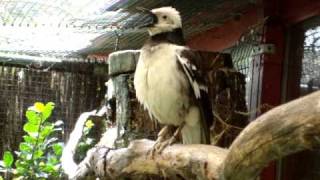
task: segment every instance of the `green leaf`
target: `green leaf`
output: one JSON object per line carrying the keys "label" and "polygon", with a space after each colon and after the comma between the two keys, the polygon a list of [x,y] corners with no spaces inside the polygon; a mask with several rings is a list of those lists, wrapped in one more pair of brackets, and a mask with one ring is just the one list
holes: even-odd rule
{"label": "green leaf", "polygon": [[41,156],[45,153],[41,150],[38,150],[34,152],[34,157],[35,159],[39,159],[41,157],[43,157]]}
{"label": "green leaf", "polygon": [[38,132],[39,125],[34,124],[30,122],[27,123],[23,126],[23,130],[28,133],[33,133]]}
{"label": "green leaf", "polygon": [[44,168],[45,171],[51,173],[55,171],[54,165],[50,164],[46,164],[46,166]]}
{"label": "green leaf", "polygon": [[62,154],[62,150],[63,150],[62,144],[58,143],[56,143],[52,145],[52,147],[54,151],[54,153],[58,156],[60,156]]}
{"label": "green leaf", "polygon": [[0,180],[4,180],[5,179],[1,176],[0,175]]}
{"label": "green leaf", "polygon": [[39,125],[41,122],[41,117],[39,113],[33,110],[30,109],[26,111],[26,116],[28,120],[28,122],[33,123],[31,124]]}
{"label": "green leaf", "polygon": [[21,160],[17,160],[15,163],[16,168],[22,168],[29,169],[30,168],[30,164],[28,164],[28,161]]}
{"label": "green leaf", "polygon": [[45,138],[50,135],[53,131],[54,127],[53,125],[47,125],[43,127],[41,133],[40,131],[40,136],[43,138]]}
{"label": "green leaf", "polygon": [[25,143],[20,143],[19,148],[20,151],[25,152],[32,152],[32,148],[29,143],[23,142]]}
{"label": "green leaf", "polygon": [[35,139],[39,138],[38,135],[40,133],[36,132],[32,132],[34,133],[29,132],[28,134],[30,134],[28,135]]}
{"label": "green leaf", "polygon": [[48,165],[52,165],[52,166],[58,163],[59,163],[59,161],[57,157],[52,155],[48,157],[48,160],[46,164]]}
{"label": "green leaf", "polygon": [[28,135],[24,135],[23,138],[26,143],[33,144],[37,141],[36,140],[34,137]]}
{"label": "green leaf", "polygon": [[20,166],[16,168],[17,174],[22,175],[22,174],[26,174],[29,170],[29,169],[22,166]]}
{"label": "green leaf", "polygon": [[50,117],[55,106],[55,103],[51,102],[48,102],[44,107],[43,112],[42,110],[43,115],[43,119],[44,121]]}
{"label": "green leaf", "polygon": [[12,166],[14,159],[13,154],[9,151],[5,151],[3,157],[3,161],[4,165],[6,168],[10,168]]}

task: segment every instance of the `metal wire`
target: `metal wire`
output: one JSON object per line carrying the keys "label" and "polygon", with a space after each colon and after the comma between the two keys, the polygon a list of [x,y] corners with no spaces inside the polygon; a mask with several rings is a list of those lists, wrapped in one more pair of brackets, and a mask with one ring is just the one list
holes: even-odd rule
{"label": "metal wire", "polygon": [[304,95],[305,91],[307,93],[320,89],[320,26],[307,30],[305,34],[304,51],[302,62],[302,69],[300,83],[301,90]]}
{"label": "metal wire", "polygon": [[[201,0],[198,2],[188,1],[184,2],[168,0],[161,1],[147,0],[122,1],[114,0],[102,3],[100,0],[85,0],[85,3],[78,2],[76,3],[72,0],[58,0],[54,1],[48,0],[39,1],[33,0],[25,0],[21,1],[15,0],[0,0],[0,11],[3,9],[4,13],[0,14],[0,24],[8,26],[30,27],[34,28],[39,27],[53,27],[55,26],[69,29],[77,33],[99,33],[108,35],[97,38],[92,44],[91,48],[88,48],[86,53],[103,51],[107,49],[113,52],[117,40],[112,32],[115,30],[128,31],[121,36],[121,41],[126,42],[133,37],[139,39],[145,39],[145,37],[134,37],[137,36],[146,36],[146,33],[138,33],[133,28],[142,15],[136,12],[135,7],[140,6],[150,9],[173,4],[181,12],[185,26],[185,32],[187,37],[194,34],[207,30],[227,20],[236,13],[241,13],[247,6],[252,4],[252,0],[244,0],[240,2],[236,0],[231,0],[226,3],[233,6],[225,7],[221,5],[223,1],[219,0],[212,1],[206,0]],[[121,49],[136,48],[140,47],[141,41],[130,41],[130,43],[122,44]],[[90,7],[97,3],[103,5],[101,9],[97,9],[92,12],[89,11]],[[13,38],[8,36],[10,42],[14,43]],[[97,44],[103,44],[103,46],[97,46]],[[207,23],[201,24],[202,20]],[[43,17],[49,17],[44,20]],[[16,45],[19,46],[19,40]]]}

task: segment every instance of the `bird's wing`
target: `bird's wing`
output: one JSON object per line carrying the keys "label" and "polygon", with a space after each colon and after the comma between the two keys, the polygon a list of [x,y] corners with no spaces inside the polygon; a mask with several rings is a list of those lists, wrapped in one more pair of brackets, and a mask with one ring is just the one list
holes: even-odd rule
{"label": "bird's wing", "polygon": [[192,88],[198,105],[201,112],[201,124],[204,131],[205,139],[205,143],[208,144],[210,143],[210,131],[209,129],[212,124],[213,120],[213,117],[211,104],[210,99],[208,93],[208,87],[206,81],[205,74],[201,65],[201,55],[195,51],[191,50],[187,48],[184,48],[177,51],[177,58],[178,62],[181,66],[183,71],[187,77]]}

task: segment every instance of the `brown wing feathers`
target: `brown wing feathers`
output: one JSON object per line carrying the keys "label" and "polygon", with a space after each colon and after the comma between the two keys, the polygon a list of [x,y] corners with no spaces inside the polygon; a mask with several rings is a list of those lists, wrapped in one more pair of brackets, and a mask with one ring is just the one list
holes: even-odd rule
{"label": "brown wing feathers", "polygon": [[197,51],[193,51],[188,49],[185,50],[181,51],[181,53],[177,58],[181,65],[184,72],[188,78],[190,83],[191,88],[193,89],[196,101],[195,101],[198,106],[200,110],[201,116],[201,125],[203,129],[205,138],[205,142],[206,144],[210,144],[210,127],[213,123],[213,119],[212,108],[210,98],[208,93],[208,89],[204,71],[202,71],[203,67],[199,64],[202,59],[200,54],[197,54]]}

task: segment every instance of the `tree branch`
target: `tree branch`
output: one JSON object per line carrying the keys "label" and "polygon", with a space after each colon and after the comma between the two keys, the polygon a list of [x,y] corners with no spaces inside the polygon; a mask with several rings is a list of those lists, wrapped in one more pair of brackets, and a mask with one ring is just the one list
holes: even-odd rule
{"label": "tree branch", "polygon": [[[176,144],[164,149],[162,153],[160,154],[155,153],[154,158],[151,157],[150,152],[154,144],[154,141],[146,140],[136,140],[130,143],[128,148],[119,149],[115,150],[104,147],[96,147],[92,154],[90,161],[90,165],[95,165],[93,169],[95,174],[99,175],[101,177],[112,179],[118,179],[121,177],[130,177],[134,179],[139,179],[148,175],[155,175],[165,177],[172,179],[218,179],[217,172],[227,153],[227,150],[219,147],[207,145],[188,145]],[[104,156],[107,158],[102,158]]]}
{"label": "tree branch", "polygon": [[228,154],[223,164],[220,179],[237,180],[248,180],[255,179],[260,173],[263,168],[271,161],[306,149],[310,149],[319,145],[320,141],[320,91],[288,103],[277,107],[264,114],[248,125],[236,139],[231,146]]}
{"label": "tree branch", "polygon": [[[124,177],[129,177],[133,179],[145,179],[145,175],[156,175],[173,179],[205,179],[228,180],[252,180],[256,178],[264,167],[271,161],[299,151],[316,147],[320,144],[320,91],[272,109],[247,126],[237,138],[228,150],[214,146],[206,145],[184,145],[178,144],[170,146],[163,151],[162,154],[156,154],[153,159],[146,155],[151,149],[154,143],[153,141],[145,140],[137,140],[132,142],[128,148],[116,149],[112,149],[102,146],[91,149],[86,158],[78,167],[78,177],[84,176],[89,170],[95,173],[97,176],[112,179],[118,179]],[[81,171],[81,167],[85,167],[85,171]]]}

